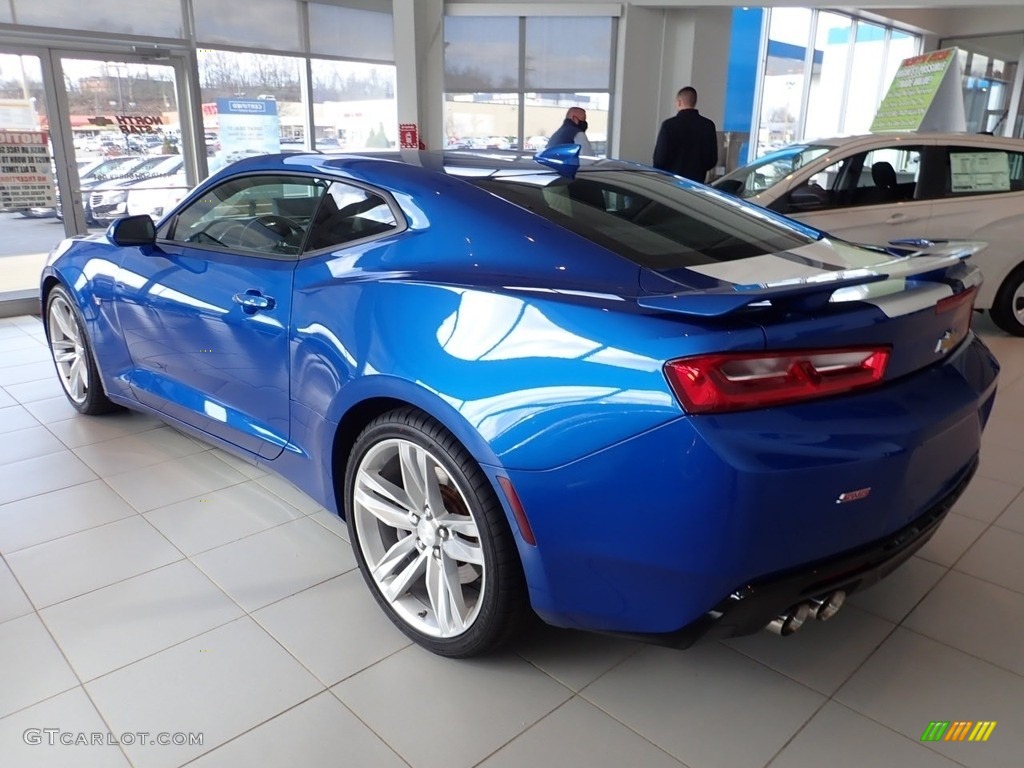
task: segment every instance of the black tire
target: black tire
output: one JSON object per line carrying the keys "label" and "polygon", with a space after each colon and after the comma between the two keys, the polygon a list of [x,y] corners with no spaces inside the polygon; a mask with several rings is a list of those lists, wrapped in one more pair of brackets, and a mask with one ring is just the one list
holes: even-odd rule
{"label": "black tire", "polygon": [[990,315],[994,323],[1004,331],[1015,336],[1024,336],[1024,277],[1024,265],[1019,265],[1007,277],[998,290],[990,310]]}
{"label": "black tire", "polygon": [[[378,604],[397,627],[419,645],[441,656],[463,658],[491,652],[517,634],[531,615],[521,563],[505,514],[488,480],[470,454],[442,425],[423,413],[408,407],[385,413],[367,425],[356,440],[346,467],[344,493],[346,515],[356,561]],[[367,558],[378,564],[388,563],[376,577]],[[395,496],[385,493],[379,482],[393,483]],[[394,588],[389,597],[382,590]]]}
{"label": "black tire", "polygon": [[85,415],[100,415],[121,409],[105,393],[81,314],[74,299],[62,285],[55,285],[47,296],[43,321],[48,343],[58,376],[67,399],[76,410]]}

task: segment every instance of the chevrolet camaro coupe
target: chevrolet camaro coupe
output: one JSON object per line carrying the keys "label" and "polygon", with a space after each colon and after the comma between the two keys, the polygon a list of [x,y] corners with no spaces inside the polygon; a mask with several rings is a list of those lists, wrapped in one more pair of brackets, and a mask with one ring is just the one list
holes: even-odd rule
{"label": "chevrolet camaro coupe", "polygon": [[120,218],[104,234],[66,240],[53,251],[40,281],[44,323],[59,379],[76,410],[96,415],[121,406],[143,411],[282,475],[346,521],[358,566],[380,607],[409,638],[440,655],[459,657],[482,653],[509,639],[534,613],[552,625],[614,633],[678,647],[770,627],[782,635],[836,612],[847,595],[886,576],[928,540],[976,471],[981,434],[994,402],[998,365],[969,325],[981,277],[969,258],[981,243],[909,241],[886,248],[856,246],[722,192],[642,166],[575,157],[576,147],[558,147],[528,157],[509,153],[393,153],[376,156],[290,154],[244,159],[206,180],[157,223],[145,215]]}

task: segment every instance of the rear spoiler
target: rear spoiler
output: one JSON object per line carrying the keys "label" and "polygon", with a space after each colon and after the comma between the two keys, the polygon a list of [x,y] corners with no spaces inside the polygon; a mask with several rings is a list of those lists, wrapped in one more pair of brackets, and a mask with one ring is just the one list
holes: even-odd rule
{"label": "rear spoiler", "polygon": [[637,299],[638,306],[651,310],[702,317],[720,317],[752,305],[762,305],[806,311],[812,311],[826,305],[837,290],[894,279],[901,279],[945,269],[955,265],[987,246],[980,241],[953,241],[939,242],[916,240],[893,241],[887,249],[874,249],[897,257],[868,268],[835,271],[812,276],[757,284],[739,284],[720,288],[644,297]]}

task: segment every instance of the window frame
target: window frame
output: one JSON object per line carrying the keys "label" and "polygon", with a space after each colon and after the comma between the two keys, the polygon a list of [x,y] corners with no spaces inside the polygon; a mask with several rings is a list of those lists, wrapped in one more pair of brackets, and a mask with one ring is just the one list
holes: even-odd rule
{"label": "window frame", "polygon": [[167,236],[177,225],[180,213],[196,202],[201,195],[190,195],[173,214],[158,227],[156,237],[157,243],[167,247],[196,249],[215,254],[223,254],[291,261],[297,261],[345,249],[353,245],[360,245],[404,232],[409,229],[408,219],[400,205],[388,191],[376,186],[349,179],[340,179],[330,175],[307,172],[291,172],[283,173],[253,170],[221,179],[218,184],[202,189],[203,195],[226,183],[249,177],[284,176],[323,182],[326,186],[311,215],[310,222],[315,218],[331,187],[337,184],[347,185],[377,196],[383,199],[396,221],[396,228],[387,231],[372,234],[337,245],[313,249],[306,248],[311,227],[306,232],[297,254],[278,254],[243,248],[220,248],[172,239]]}
{"label": "window frame", "polygon": [[360,245],[402,233],[409,229],[408,220],[404,212],[392,195],[382,188],[348,179],[342,179],[323,177],[330,183],[312,217],[314,220],[324,200],[330,193],[330,188],[336,185],[344,185],[359,189],[381,198],[390,209],[396,224],[395,228],[336,244],[315,249],[309,249],[305,247],[308,243],[309,235],[312,230],[312,221],[302,248],[298,256],[300,261],[306,258],[348,249],[355,245]]}
{"label": "window frame", "polygon": [[157,243],[165,247],[195,249],[210,253],[282,261],[297,261],[302,254],[308,233],[307,229],[296,253],[280,253],[237,246],[220,247],[199,242],[192,242],[172,237],[180,221],[181,214],[200,201],[208,193],[225,185],[251,178],[279,178],[299,179],[324,183],[324,190],[318,199],[311,215],[312,220],[330,184],[324,176],[315,174],[285,173],[255,170],[220,179],[216,184],[203,188],[203,195],[190,195],[158,229],[156,237]]}

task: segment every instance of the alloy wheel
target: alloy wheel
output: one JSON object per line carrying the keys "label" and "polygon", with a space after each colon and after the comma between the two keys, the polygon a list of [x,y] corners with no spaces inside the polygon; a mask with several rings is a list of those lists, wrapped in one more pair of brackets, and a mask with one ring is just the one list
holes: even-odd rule
{"label": "alloy wheel", "polygon": [[88,394],[89,384],[89,369],[81,332],[71,306],[62,296],[55,296],[50,303],[48,320],[49,342],[52,355],[62,384],[67,395],[77,404],[84,403]]}
{"label": "alloy wheel", "polygon": [[414,442],[390,437],[371,446],[358,465],[354,486],[353,511],[359,546],[374,585],[401,620],[413,629],[428,636],[445,639],[458,636],[470,629],[480,612],[487,574],[478,525],[464,491],[432,453]]}

